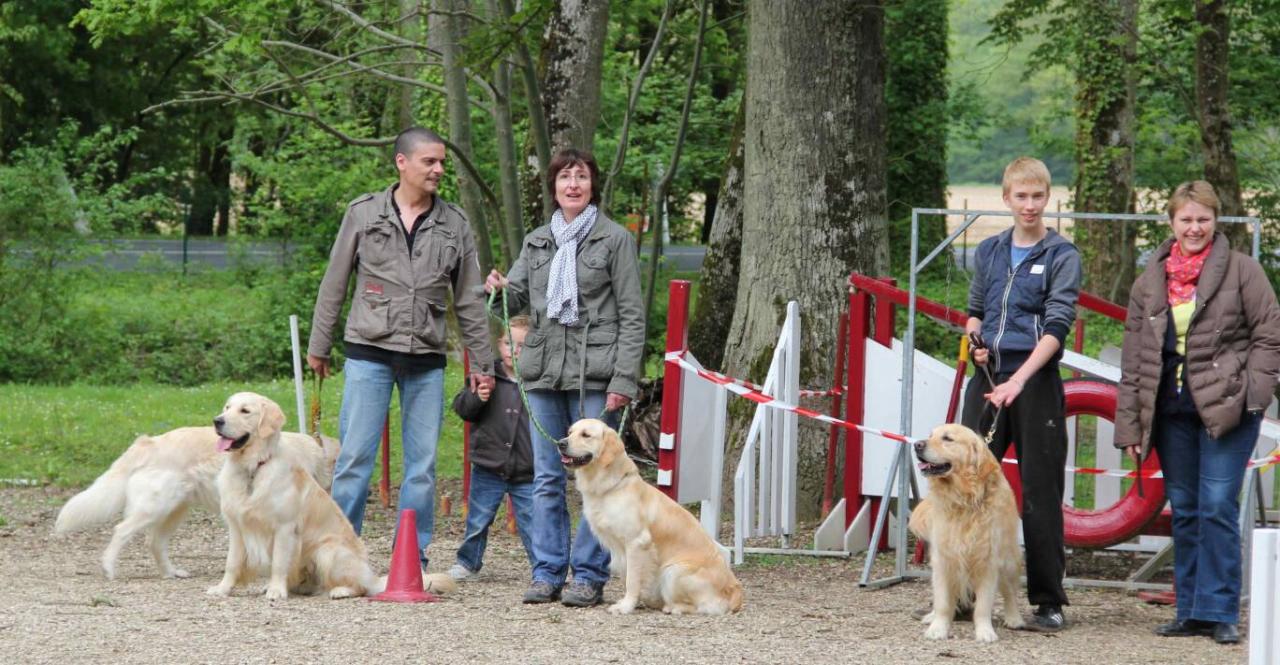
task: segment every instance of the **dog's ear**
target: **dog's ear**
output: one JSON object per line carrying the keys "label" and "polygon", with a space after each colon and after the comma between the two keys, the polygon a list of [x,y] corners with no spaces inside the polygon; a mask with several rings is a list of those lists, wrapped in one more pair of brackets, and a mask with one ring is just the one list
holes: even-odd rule
{"label": "dog's ear", "polygon": [[259,439],[269,439],[282,431],[285,420],[285,417],[280,407],[274,402],[266,398],[262,398],[260,404],[262,411],[257,434]]}
{"label": "dog's ear", "polygon": [[607,467],[612,465],[619,457],[619,455],[625,455],[625,450],[618,434],[612,428],[604,427],[601,436],[601,448],[598,456],[599,462],[602,467]]}

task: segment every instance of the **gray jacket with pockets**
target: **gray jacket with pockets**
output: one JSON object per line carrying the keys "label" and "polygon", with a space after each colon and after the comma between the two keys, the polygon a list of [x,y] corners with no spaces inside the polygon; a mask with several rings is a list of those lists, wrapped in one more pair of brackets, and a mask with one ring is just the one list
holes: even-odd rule
{"label": "gray jacket with pockets", "polygon": [[488,332],[482,277],[471,229],[461,209],[438,198],[416,237],[412,256],[392,203],[393,185],[380,192],[363,195],[349,204],[335,241],[315,305],[308,354],[327,359],[333,344],[333,332],[346,297],[351,275],[355,274],[355,288],[343,338],[348,341],[406,353],[447,353],[445,315],[450,289],[466,348],[472,353],[474,372],[492,374],[494,360]]}
{"label": "gray jacket with pockets", "polygon": [[[521,252],[508,274],[507,301],[511,315],[528,309],[532,322],[518,359],[518,369],[526,389],[577,390],[584,384],[587,390],[614,392],[635,399],[644,346],[645,323],[635,242],[630,233],[601,213],[586,239],[579,244],[576,267],[579,291],[577,324],[571,328],[546,317],[546,295],[551,261],[558,248],[547,224],[526,235]],[[494,302],[501,313],[501,297]]]}

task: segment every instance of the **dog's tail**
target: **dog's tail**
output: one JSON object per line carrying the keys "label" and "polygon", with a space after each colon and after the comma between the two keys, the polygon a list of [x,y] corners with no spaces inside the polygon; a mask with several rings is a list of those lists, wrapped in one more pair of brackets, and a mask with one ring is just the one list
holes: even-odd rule
{"label": "dog's tail", "polygon": [[55,523],[55,532],[61,535],[109,522],[120,514],[125,507],[127,483],[131,475],[145,460],[147,450],[156,444],[149,436],[140,436],[114,463],[87,488],[70,499],[62,508]]}

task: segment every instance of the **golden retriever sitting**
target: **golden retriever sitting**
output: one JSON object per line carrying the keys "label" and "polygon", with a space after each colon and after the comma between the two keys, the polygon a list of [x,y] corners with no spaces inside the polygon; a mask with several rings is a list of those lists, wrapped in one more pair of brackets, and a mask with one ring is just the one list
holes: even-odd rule
{"label": "golden retriever sitting", "polygon": [[[334,599],[382,592],[387,578],[376,576],[368,564],[366,548],[332,498],[282,448],[280,430],[285,418],[279,407],[269,399],[252,393],[237,393],[229,399],[221,414],[213,420],[219,439],[218,447],[227,455],[217,481],[223,517],[230,531],[225,573],[221,582],[207,590],[210,595],[228,596],[236,585],[250,581],[259,573],[270,574],[265,594],[268,599],[285,599],[291,589],[299,593],[326,591]],[[448,581],[434,579],[445,575],[432,575],[430,587],[437,592],[447,591]]]}
{"label": "golden retriever sitting", "polygon": [[1025,624],[1018,609],[1017,592],[1022,558],[1017,539],[1018,514],[1013,493],[997,461],[974,431],[959,425],[943,425],[934,429],[929,440],[915,443],[915,452],[922,473],[929,478],[929,495],[912,511],[909,526],[912,532],[929,543],[932,572],[933,610],[923,618],[929,624],[924,635],[930,639],[947,639],[957,604],[973,600],[975,639],[980,642],[992,642],[999,639],[991,623],[997,589],[1003,598],[1003,618],[1006,628],[1020,628]]}
{"label": "golden retriever sitting", "polygon": [[599,420],[587,419],[576,422],[560,445],[563,463],[575,473],[577,487],[583,498],[584,513],[594,533],[612,555],[612,569],[625,575],[625,596],[609,608],[611,613],[629,614],[640,604],[672,614],[696,613],[718,615],[739,611],[743,603],[743,590],[721,553],[690,513],[639,477],[638,468],[627,455],[618,434]]}
{"label": "golden retriever sitting", "polygon": [[[140,531],[147,534],[151,552],[162,576],[168,578],[187,578],[189,573],[171,564],[168,551],[169,540],[192,506],[201,506],[215,512],[220,508],[216,480],[223,461],[218,448],[219,437],[212,427],[183,427],[155,437],[141,436],[89,487],[70,499],[61,509],[54,530],[60,534],[80,530],[108,522],[123,512],[123,517],[102,556],[102,566],[108,580],[115,577],[117,559],[123,547]],[[280,437],[281,454],[289,457],[296,466],[304,469],[325,488],[329,488],[340,443],[332,437],[321,437],[321,444],[309,436],[298,433],[282,433]]]}

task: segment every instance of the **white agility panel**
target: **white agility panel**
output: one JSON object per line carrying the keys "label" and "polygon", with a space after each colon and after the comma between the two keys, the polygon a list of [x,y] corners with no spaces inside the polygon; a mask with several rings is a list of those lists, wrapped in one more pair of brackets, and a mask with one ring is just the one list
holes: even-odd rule
{"label": "white agility panel", "polygon": [[1252,574],[1250,600],[1249,665],[1274,665],[1280,662],[1280,598],[1277,594],[1277,589],[1280,585],[1280,529],[1259,529],[1254,531],[1251,567]]}
{"label": "white agility panel", "polygon": [[[746,551],[745,542],[748,537],[776,536],[781,538],[783,548],[789,547],[789,539],[795,528],[798,417],[794,413],[757,406],[735,473],[734,482],[734,563],[742,563]],[[800,323],[798,303],[793,301],[787,304],[787,312],[763,387],[765,393],[793,405],[799,401]]]}
{"label": "white agility panel", "polygon": [[[895,432],[900,428],[902,343],[894,338],[892,350],[868,338],[866,342],[866,373],[869,384],[865,392],[865,426]],[[917,350],[915,357],[913,409],[910,432],[902,433],[910,437],[926,437],[935,426],[944,422],[956,369]],[[883,494],[886,476],[900,443],[874,434],[864,434],[862,480],[863,494],[878,497]],[[927,494],[927,482],[912,465],[922,496]]]}

